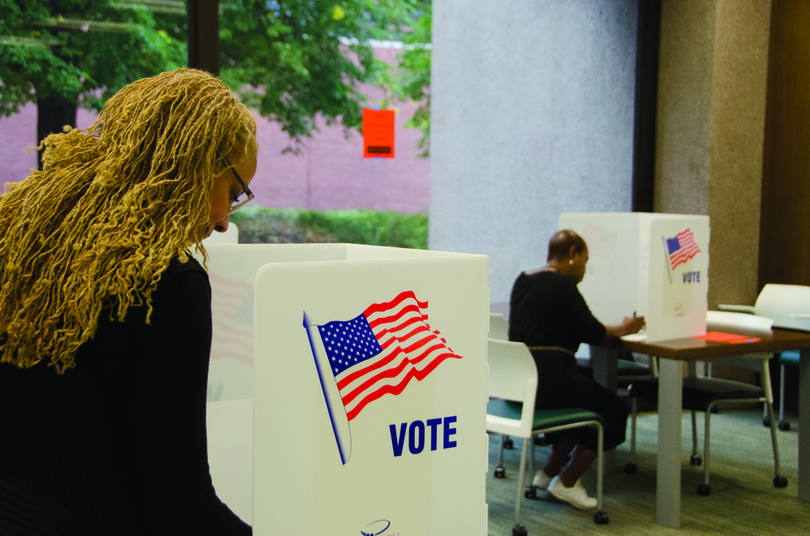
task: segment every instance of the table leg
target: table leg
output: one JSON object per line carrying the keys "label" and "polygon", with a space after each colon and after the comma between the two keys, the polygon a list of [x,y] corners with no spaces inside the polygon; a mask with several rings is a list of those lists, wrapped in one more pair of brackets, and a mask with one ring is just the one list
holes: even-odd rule
{"label": "table leg", "polygon": [[[591,363],[593,374],[593,379],[613,392],[617,391],[618,350],[591,345],[590,348]],[[617,460],[616,449],[611,449],[604,452],[603,457],[603,470],[605,473],[617,470]]]}
{"label": "table leg", "polygon": [[683,366],[681,361],[660,358],[659,363],[658,439],[656,507],[658,524],[673,528],[679,528],[681,519],[681,429]]}
{"label": "table leg", "polygon": [[799,438],[798,447],[799,451],[798,468],[799,473],[798,496],[801,501],[810,502],[810,349],[802,349],[800,355],[799,378],[799,419],[798,430]]}

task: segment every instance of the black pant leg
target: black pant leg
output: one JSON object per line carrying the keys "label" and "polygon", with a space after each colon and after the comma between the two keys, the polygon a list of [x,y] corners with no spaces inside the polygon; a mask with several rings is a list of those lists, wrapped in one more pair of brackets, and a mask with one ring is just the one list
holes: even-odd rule
{"label": "black pant leg", "polygon": [[[626,403],[614,393],[590,378],[581,375],[577,373],[572,373],[571,381],[574,386],[577,402],[573,405],[599,414],[605,420],[603,449],[607,450],[616,447],[625,441],[628,410]],[[597,431],[592,428],[580,428],[572,431],[577,439],[578,443],[592,450],[597,450]]]}

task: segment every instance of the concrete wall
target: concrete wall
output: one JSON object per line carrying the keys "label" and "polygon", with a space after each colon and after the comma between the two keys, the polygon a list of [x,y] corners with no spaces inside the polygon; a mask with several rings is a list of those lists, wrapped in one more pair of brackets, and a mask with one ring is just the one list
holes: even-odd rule
{"label": "concrete wall", "polygon": [[506,0],[498,3],[461,0],[433,0],[433,25],[430,238],[431,249],[489,254],[491,299],[494,310],[502,310],[518,272],[544,264],[548,238],[557,228],[558,217],[562,212],[623,211],[631,210],[631,186],[637,4],[635,0]]}

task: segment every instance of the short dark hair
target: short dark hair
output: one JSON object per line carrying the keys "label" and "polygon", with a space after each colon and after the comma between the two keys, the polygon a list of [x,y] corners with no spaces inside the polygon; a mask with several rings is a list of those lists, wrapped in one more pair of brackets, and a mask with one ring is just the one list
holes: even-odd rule
{"label": "short dark hair", "polygon": [[568,255],[571,247],[574,246],[576,253],[581,253],[588,249],[585,241],[574,231],[567,229],[557,231],[553,234],[549,241],[547,261],[558,260],[565,259]]}

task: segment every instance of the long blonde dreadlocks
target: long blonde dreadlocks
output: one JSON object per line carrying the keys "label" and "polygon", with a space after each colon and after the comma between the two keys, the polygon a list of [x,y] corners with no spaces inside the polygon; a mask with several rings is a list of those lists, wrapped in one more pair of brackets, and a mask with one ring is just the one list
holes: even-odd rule
{"label": "long blonde dreadlocks", "polygon": [[130,307],[147,305],[147,324],[151,316],[151,295],[172,257],[185,262],[192,244],[205,251],[200,242],[208,228],[214,178],[227,168],[223,157],[237,165],[256,149],[255,122],[249,110],[234,98],[226,84],[201,71],[181,69],[131,83],[109,99],[93,127],[48,136],[44,141],[43,171],[33,171],[25,180],[9,185],[0,200],[0,360],[26,369],[45,359],[61,373],[75,365],[74,357],[79,347],[95,335],[101,311],[122,322]]}

